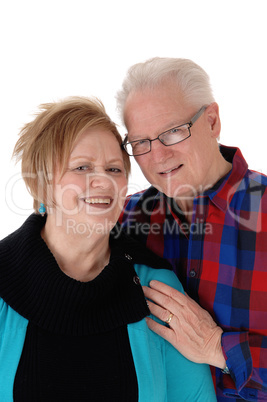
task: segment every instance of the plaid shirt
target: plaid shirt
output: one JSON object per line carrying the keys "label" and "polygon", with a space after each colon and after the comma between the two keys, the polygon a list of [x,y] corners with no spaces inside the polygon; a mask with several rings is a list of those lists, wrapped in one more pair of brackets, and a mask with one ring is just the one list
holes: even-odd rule
{"label": "plaid shirt", "polygon": [[211,189],[195,197],[191,225],[188,224],[175,202],[152,187],[143,192],[128,197],[121,218],[122,225],[127,232],[144,243],[157,254],[170,261],[186,292],[211,314],[223,331],[222,342],[223,352],[231,375],[223,374],[219,368],[210,367],[214,379],[218,401],[241,399],[256,401],[267,400],[267,189],[267,176],[248,170],[248,166],[239,149],[221,146],[221,151],[226,160],[233,163],[232,170]]}

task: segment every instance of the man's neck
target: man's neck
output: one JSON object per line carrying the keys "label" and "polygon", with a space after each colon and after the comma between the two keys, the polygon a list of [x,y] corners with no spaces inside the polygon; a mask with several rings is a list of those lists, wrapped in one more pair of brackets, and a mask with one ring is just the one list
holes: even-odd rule
{"label": "man's neck", "polygon": [[179,207],[188,223],[192,223],[193,212],[194,198],[198,195],[211,188],[222,178],[227,175],[232,168],[232,164],[228,162],[221,156],[220,163],[219,162],[218,167],[216,170],[216,174],[210,182],[211,184],[205,187],[201,186],[200,186],[198,191],[196,191],[193,195],[193,193],[185,195],[184,194],[182,198],[177,197],[175,200],[178,206]]}

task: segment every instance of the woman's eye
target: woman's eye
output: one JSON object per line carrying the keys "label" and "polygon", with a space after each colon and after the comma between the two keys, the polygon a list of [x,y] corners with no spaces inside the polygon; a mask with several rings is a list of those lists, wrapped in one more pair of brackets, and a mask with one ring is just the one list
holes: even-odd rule
{"label": "woman's eye", "polygon": [[81,165],[83,166],[78,166],[78,167],[73,170],[75,170],[79,172],[81,172],[86,171],[90,169],[90,166],[86,165]]}
{"label": "woman's eye", "polygon": [[[82,173],[85,172],[92,172],[94,170],[93,166],[89,165],[83,165],[73,168],[73,171],[76,172]],[[106,168],[106,172],[111,173],[121,173],[122,171],[122,169],[118,167],[109,167],[111,168]]]}
{"label": "woman's eye", "polygon": [[121,173],[121,169],[119,168],[110,168],[106,170],[110,172],[113,173]]}

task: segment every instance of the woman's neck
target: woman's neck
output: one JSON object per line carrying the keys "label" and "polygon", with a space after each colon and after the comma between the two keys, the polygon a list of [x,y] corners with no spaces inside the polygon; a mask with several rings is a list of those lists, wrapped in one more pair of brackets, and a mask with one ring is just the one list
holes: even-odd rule
{"label": "woman's neck", "polygon": [[109,233],[103,234],[91,233],[89,239],[85,233],[85,235],[70,233],[66,232],[64,225],[58,226],[54,224],[53,216],[48,215],[46,223],[41,233],[43,239],[54,256],[61,270],[68,276],[82,282],[87,282],[95,278],[109,262],[110,253],[109,240]]}

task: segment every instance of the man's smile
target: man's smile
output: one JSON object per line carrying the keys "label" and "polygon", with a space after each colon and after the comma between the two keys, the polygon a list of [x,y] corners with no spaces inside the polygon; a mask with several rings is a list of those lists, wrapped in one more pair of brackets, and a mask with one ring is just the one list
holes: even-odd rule
{"label": "man's smile", "polygon": [[178,170],[179,169],[184,165],[182,164],[181,164],[177,166],[164,171],[158,173],[162,175],[171,173]]}

